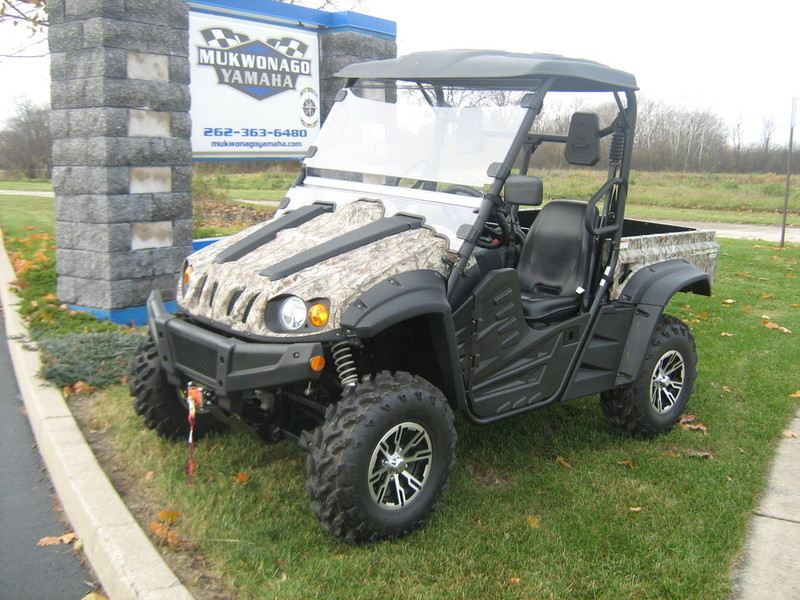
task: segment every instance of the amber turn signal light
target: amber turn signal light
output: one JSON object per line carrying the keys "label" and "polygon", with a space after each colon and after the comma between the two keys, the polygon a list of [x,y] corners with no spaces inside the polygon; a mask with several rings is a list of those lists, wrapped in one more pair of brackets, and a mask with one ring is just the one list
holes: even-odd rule
{"label": "amber turn signal light", "polygon": [[321,371],[325,365],[325,360],[323,356],[319,355],[318,356],[314,356],[310,359],[309,364],[310,368],[314,371],[317,372]]}
{"label": "amber turn signal light", "polygon": [[308,317],[311,324],[316,327],[322,327],[327,323],[329,316],[328,308],[323,303],[315,303],[309,308]]}

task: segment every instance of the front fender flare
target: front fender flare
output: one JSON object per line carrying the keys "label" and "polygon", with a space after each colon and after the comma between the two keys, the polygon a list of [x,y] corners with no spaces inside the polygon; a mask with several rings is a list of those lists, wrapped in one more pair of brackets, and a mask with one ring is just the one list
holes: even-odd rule
{"label": "front fender flare", "polygon": [[442,390],[456,410],[465,404],[465,393],[451,308],[447,300],[445,278],[437,272],[430,270],[415,270],[392,276],[380,282],[363,294],[345,310],[340,321],[340,326],[345,337],[368,339],[393,326],[418,316],[433,316],[431,333],[438,357],[443,383]]}

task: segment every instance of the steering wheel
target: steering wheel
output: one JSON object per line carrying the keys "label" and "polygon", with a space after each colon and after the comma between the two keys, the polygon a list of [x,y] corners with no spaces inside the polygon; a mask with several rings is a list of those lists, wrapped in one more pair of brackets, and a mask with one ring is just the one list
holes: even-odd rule
{"label": "steering wheel", "polygon": [[456,184],[450,186],[443,190],[443,193],[448,193],[467,196],[476,197],[482,198],[484,196],[483,192],[469,186],[460,184]]}

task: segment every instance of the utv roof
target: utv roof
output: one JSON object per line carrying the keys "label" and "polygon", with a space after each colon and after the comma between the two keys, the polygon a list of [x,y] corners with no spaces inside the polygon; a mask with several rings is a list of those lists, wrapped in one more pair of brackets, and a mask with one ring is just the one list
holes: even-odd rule
{"label": "utv roof", "polygon": [[517,89],[535,89],[544,79],[555,77],[550,89],[556,91],[617,91],[638,89],[633,75],[593,61],[569,58],[551,54],[527,54],[485,50],[447,50],[418,52],[397,58],[357,63],[344,67],[335,75],[349,79],[398,80],[425,83],[444,83],[474,87],[513,87]]}

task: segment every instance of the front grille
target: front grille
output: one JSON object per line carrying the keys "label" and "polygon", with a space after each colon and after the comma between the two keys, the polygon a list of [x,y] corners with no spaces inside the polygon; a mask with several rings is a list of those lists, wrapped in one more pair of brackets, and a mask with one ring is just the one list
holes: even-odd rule
{"label": "front grille", "polygon": [[217,375],[216,364],[217,366],[217,354],[215,350],[204,346],[194,341],[173,333],[172,337],[172,341],[175,352],[175,359],[177,364],[185,367],[215,380]]}

